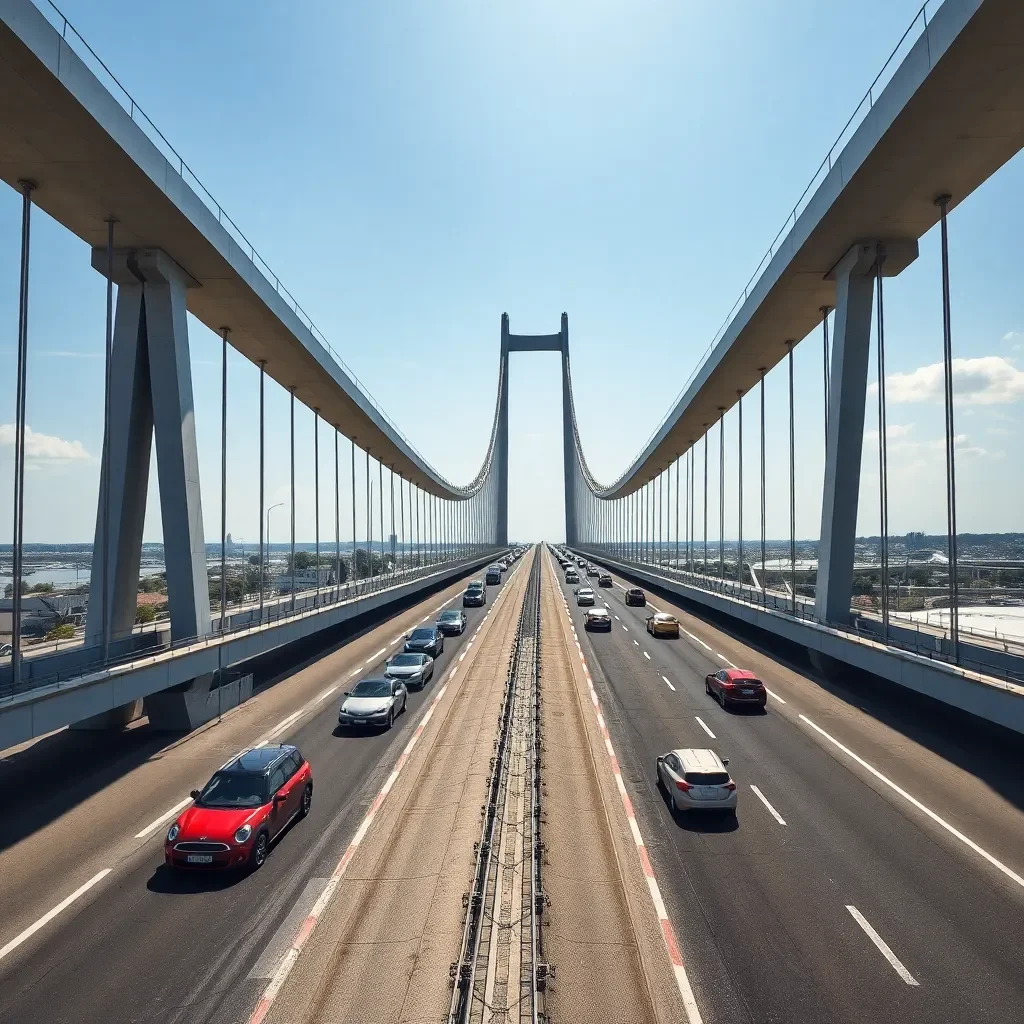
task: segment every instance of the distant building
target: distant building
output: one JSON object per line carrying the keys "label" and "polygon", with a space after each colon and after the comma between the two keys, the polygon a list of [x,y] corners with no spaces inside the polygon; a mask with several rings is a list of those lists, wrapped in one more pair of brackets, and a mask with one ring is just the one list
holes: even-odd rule
{"label": "distant building", "polygon": [[[43,635],[56,624],[58,617],[76,626],[84,625],[88,601],[88,597],[84,595],[40,594],[36,595],[23,595],[21,601],[21,629],[23,634],[27,636]],[[13,599],[0,599],[0,635],[10,636],[13,632]]]}
{"label": "distant building", "polygon": [[[333,567],[321,567],[318,572],[314,567],[297,570],[294,578],[296,591],[319,588],[334,587],[336,578]],[[278,576],[276,580],[276,587],[280,593],[290,593],[292,585],[292,574],[287,571]]]}

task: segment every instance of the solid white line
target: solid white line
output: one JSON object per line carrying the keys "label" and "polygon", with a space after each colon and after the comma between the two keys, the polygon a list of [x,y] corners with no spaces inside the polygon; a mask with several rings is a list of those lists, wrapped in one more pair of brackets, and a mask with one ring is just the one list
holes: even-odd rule
{"label": "solid white line", "polygon": [[272,979],[290,947],[296,932],[330,881],[329,877],[316,877],[308,880],[304,889],[298,900],[279,927],[247,976],[248,979],[265,980]]}
{"label": "solid white line", "polygon": [[788,702],[776,693],[775,693],[766,686],[765,685],[765,689],[769,696],[770,696],[780,703],[785,704]]}
{"label": "solid white line", "polygon": [[752,784],[750,788],[780,825],[785,826],[786,822],[777,811],[765,797],[757,786]]}
{"label": "solid white line", "polygon": [[895,955],[887,944],[854,905],[846,905],[846,908],[905,983],[910,986],[920,986],[917,981]]}
{"label": "solid white line", "polygon": [[702,728],[707,734],[710,738],[715,739],[717,738],[710,728],[706,724],[699,716],[695,716],[695,719]]}
{"label": "solid white line", "polygon": [[802,714],[798,717],[881,781],[906,800],[1024,889],[1024,878],[993,856],[948,822],[884,775],[871,765]]}
{"label": "solid white line", "polygon": [[676,687],[663,675],[661,677],[665,683],[672,691],[676,691]]}
{"label": "solid white line", "polygon": [[192,798],[188,797],[172,807],[144,828],[133,837],[137,839],[144,838],[177,813],[190,803],[192,802]]}
{"label": "solid white line", "polygon": [[0,960],[10,953],[52,920],[81,896],[104,878],[111,872],[112,868],[104,868],[48,912],[24,930],[0,949]]}
{"label": "solid white line", "polygon": [[685,632],[688,637],[693,640],[699,644],[707,650],[714,653],[711,647],[700,638],[695,635],[684,629],[683,632]]}
{"label": "solid white line", "polygon": [[644,651],[643,653],[645,658],[648,660],[651,660],[648,652]]}

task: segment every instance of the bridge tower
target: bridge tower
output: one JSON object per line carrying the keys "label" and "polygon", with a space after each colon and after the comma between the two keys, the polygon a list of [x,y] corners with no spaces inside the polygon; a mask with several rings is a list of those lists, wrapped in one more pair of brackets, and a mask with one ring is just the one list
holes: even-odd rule
{"label": "bridge tower", "polygon": [[511,335],[509,327],[509,315],[503,312],[501,319],[501,362],[499,374],[498,447],[498,509],[497,542],[500,547],[508,543],[508,357],[511,352],[555,351],[561,353],[562,361],[563,435],[563,476],[564,484],[566,543],[576,543],[575,516],[572,494],[572,476],[576,458],[572,418],[569,369],[568,322],[567,314],[562,312],[559,333],[547,335]]}

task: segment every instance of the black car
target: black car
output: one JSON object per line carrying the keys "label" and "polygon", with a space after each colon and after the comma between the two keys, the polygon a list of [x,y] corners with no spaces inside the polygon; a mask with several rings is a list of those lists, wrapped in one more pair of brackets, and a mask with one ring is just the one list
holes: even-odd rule
{"label": "black car", "polygon": [[478,580],[470,583],[463,595],[462,601],[463,607],[483,607],[486,603],[486,590],[483,582]]}
{"label": "black car", "polygon": [[485,580],[487,585],[501,585],[501,570],[496,566],[494,567],[489,567],[487,570]]}
{"label": "black car", "polygon": [[609,588],[613,586],[613,582],[610,574],[604,573],[599,576],[598,583],[599,586]]}
{"label": "black car", "polygon": [[625,595],[625,601],[626,605],[646,606],[646,597],[644,592],[638,588],[630,588]]}
{"label": "black car", "polygon": [[460,609],[450,609],[442,612],[436,623],[437,628],[445,635],[460,635],[465,631],[467,624],[467,618],[464,612]]}
{"label": "black car", "polygon": [[436,657],[443,651],[444,635],[436,626],[425,626],[414,629],[409,635],[404,646],[404,652],[409,653],[424,653]]}

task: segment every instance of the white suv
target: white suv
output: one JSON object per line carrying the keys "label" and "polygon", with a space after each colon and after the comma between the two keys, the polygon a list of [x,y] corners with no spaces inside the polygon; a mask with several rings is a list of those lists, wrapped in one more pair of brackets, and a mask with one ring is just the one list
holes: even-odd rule
{"label": "white suv", "polygon": [[705,748],[674,749],[656,759],[659,783],[665,788],[676,810],[717,809],[735,813],[737,801],[736,786],[727,769],[729,758],[722,759],[713,750]]}

